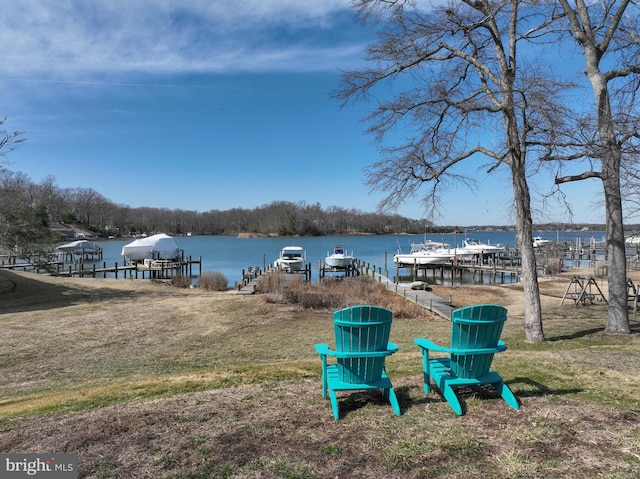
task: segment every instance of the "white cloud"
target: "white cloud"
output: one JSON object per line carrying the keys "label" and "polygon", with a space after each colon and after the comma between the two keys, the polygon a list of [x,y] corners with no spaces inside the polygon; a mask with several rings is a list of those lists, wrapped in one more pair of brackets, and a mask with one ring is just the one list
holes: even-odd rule
{"label": "white cloud", "polygon": [[346,23],[349,0],[215,0],[111,0],[107,2],[100,0],[3,0],[3,14],[0,18],[0,42],[4,58],[0,65],[0,76],[6,78],[79,79],[99,75],[138,72],[146,73],[207,72],[245,70],[335,69],[363,51],[361,42],[350,43],[336,34],[323,37],[318,33],[337,28],[336,22]]}

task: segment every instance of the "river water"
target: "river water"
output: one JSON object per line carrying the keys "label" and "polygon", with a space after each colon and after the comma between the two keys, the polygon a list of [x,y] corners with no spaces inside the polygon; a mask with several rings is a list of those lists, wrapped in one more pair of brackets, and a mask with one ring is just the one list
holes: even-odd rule
{"label": "river water", "polygon": [[[202,259],[202,272],[216,271],[224,275],[231,285],[242,280],[242,270],[252,266],[264,269],[278,258],[280,250],[285,246],[293,245],[302,246],[307,253],[307,262],[311,263],[312,277],[317,277],[318,265],[326,256],[333,244],[341,244],[361,262],[384,271],[396,272],[392,258],[398,251],[409,252],[412,243],[428,240],[448,243],[452,246],[461,245],[466,234],[453,234],[419,235],[334,236],[288,238],[284,237],[272,238],[241,238],[233,236],[202,236],[176,237],[179,246],[184,252],[185,257],[195,260]],[[581,231],[579,232],[536,232],[535,235],[554,241],[579,241],[586,245],[594,241],[604,241],[604,232]],[[480,231],[467,233],[465,237],[493,245],[515,247],[515,231]],[[120,240],[96,241],[103,249],[103,261],[108,266],[123,265],[122,247],[133,240]]]}

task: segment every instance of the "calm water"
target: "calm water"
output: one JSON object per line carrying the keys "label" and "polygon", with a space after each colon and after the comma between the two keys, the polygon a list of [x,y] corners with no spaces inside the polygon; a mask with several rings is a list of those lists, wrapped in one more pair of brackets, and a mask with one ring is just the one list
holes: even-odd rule
{"label": "calm water", "polygon": [[[264,268],[274,262],[283,246],[296,245],[304,247],[307,254],[307,262],[311,263],[312,275],[316,280],[319,261],[323,260],[334,244],[342,244],[362,262],[383,271],[387,268],[393,274],[395,267],[392,260],[399,248],[404,252],[408,252],[412,242],[420,242],[425,239],[424,235],[383,235],[379,236],[335,236],[292,238],[240,238],[229,236],[207,236],[175,237],[186,258],[198,259],[202,257],[202,271],[220,271],[229,281],[230,285],[242,281],[242,270],[250,266]],[[515,247],[515,232],[511,231],[467,233],[467,237],[494,245]],[[121,254],[122,246],[133,240],[97,241],[103,249],[103,261],[109,266],[113,266],[116,262],[120,265],[124,264],[124,259]],[[604,237],[604,232],[578,232],[540,233],[536,232],[537,236],[556,241],[581,239],[585,244],[592,240],[601,241]],[[439,235],[427,235],[426,238],[435,241],[445,242],[453,246],[462,244],[465,234],[441,234]]]}

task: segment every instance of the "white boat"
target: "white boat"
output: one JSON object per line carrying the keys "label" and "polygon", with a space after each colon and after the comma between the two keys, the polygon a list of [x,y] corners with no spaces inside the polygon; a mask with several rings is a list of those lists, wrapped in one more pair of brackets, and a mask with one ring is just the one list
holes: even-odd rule
{"label": "white boat", "polygon": [[498,246],[483,243],[478,240],[470,239],[464,239],[464,246],[460,248],[456,248],[456,256],[490,256],[498,254],[502,251],[502,248]]}
{"label": "white boat", "polygon": [[123,246],[121,254],[133,261],[140,261],[146,259],[158,259],[169,260],[179,258],[180,252],[178,244],[174,238],[168,235],[162,233],[138,239],[128,244]]}
{"label": "white boat", "polygon": [[349,266],[353,263],[354,259],[353,253],[348,253],[343,245],[333,245],[331,252],[326,255],[325,262],[326,266],[333,268],[345,268]]}
{"label": "white boat", "polygon": [[397,266],[413,266],[438,265],[447,264],[451,262],[454,256],[454,250],[450,249],[449,244],[429,241],[422,243],[412,243],[410,252],[405,254],[400,252],[392,257]]}
{"label": "white boat", "polygon": [[544,246],[551,243],[551,240],[544,239],[540,236],[537,236],[532,238],[533,242],[533,247],[536,248]]}
{"label": "white boat", "polygon": [[279,258],[274,263],[274,267],[286,272],[291,272],[300,271],[305,269],[306,253],[302,247],[298,246],[286,246],[281,250]]}
{"label": "white boat", "polygon": [[100,252],[100,247],[95,243],[91,241],[85,240],[78,240],[57,247],[56,250],[60,252],[66,253],[81,254],[92,254]]}
{"label": "white boat", "polygon": [[636,247],[640,246],[640,234],[635,234],[625,238],[625,243],[627,246],[631,246]]}

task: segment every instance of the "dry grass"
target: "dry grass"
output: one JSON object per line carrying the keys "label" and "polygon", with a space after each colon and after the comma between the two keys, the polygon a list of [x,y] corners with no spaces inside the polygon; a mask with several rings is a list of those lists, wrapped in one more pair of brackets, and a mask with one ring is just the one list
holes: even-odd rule
{"label": "dry grass", "polygon": [[326,277],[318,284],[310,284],[298,275],[293,275],[280,272],[275,272],[261,277],[256,291],[266,295],[267,301],[275,303],[299,305],[308,310],[334,310],[358,304],[374,304],[392,310],[395,318],[403,318],[426,319],[435,317],[430,313],[414,303],[405,300],[401,297],[388,291],[384,288],[378,286],[373,278],[365,276],[347,277],[340,278],[332,277]]}
{"label": "dry grass", "polygon": [[224,291],[228,290],[228,285],[229,281],[222,273],[218,272],[203,272],[200,277],[198,283],[198,287],[208,290],[217,291]]}
{"label": "dry grass", "polygon": [[[267,300],[266,295],[241,296],[234,293],[175,288],[146,281],[64,279],[0,272],[1,279],[16,284],[15,290],[0,294],[0,371],[0,451],[79,453],[81,478],[436,478],[499,477],[636,478],[640,473],[640,395],[639,391],[640,323],[633,317],[634,335],[621,337],[602,334],[607,306],[597,303],[591,306],[559,305],[568,278],[541,283],[547,344],[529,345],[522,338],[522,295],[518,285],[433,289],[459,306],[481,302],[496,302],[509,307],[510,316],[504,336],[511,349],[496,358],[495,366],[523,402],[520,411],[510,410],[490,389],[467,389],[459,391],[468,414],[458,418],[437,393],[423,395],[418,352],[411,340],[422,335],[446,344],[450,323],[421,313],[396,315],[391,337],[402,349],[387,363],[404,413],[397,418],[385,400],[377,394],[357,393],[340,395],[342,419],[334,422],[329,405],[320,395],[319,364],[312,344],[332,341],[331,314],[326,310],[311,310]],[[359,284],[326,286],[362,292],[366,298],[400,310],[398,297]]]}

